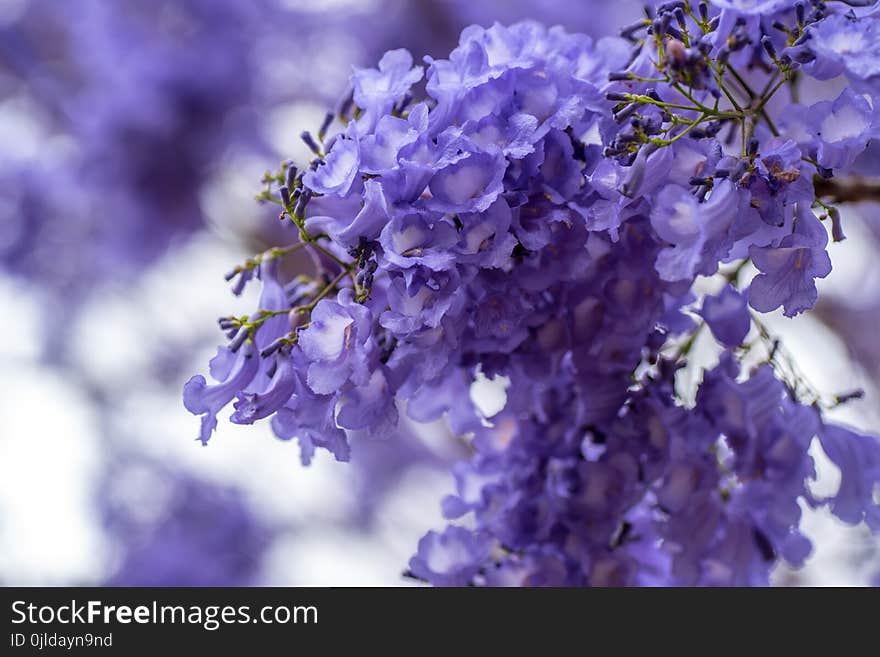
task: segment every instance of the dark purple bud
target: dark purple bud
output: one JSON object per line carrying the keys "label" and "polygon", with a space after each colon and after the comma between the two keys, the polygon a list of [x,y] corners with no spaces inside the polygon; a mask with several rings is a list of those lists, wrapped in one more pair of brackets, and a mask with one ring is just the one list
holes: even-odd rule
{"label": "dark purple bud", "polygon": [[719,169],[714,172],[714,177],[716,178],[723,179],[729,177],[730,173],[730,171],[726,169]]}
{"label": "dark purple bud", "polygon": [[639,107],[639,103],[631,103],[612,116],[617,123],[621,123],[632,116],[636,112]]}
{"label": "dark purple bud", "polygon": [[767,53],[770,58],[775,61],[777,57],[777,52],[775,46],[769,36],[767,34],[761,38],[761,43],[764,49]]}
{"label": "dark purple bud", "polygon": [[685,19],[685,15],[683,10],[680,6],[675,8],[674,15],[681,29],[686,32],[687,30],[687,24]]}
{"label": "dark purple bud", "polygon": [[666,29],[666,35],[671,37],[679,41],[684,41],[684,36],[682,32],[676,28],[670,25]]}
{"label": "dark purple bud", "polygon": [[352,90],[342,101],[339,106],[337,112],[340,117],[347,117],[354,103],[353,94]]}
{"label": "dark purple bud", "polygon": [[817,170],[819,175],[824,179],[831,179],[833,176],[833,169],[821,166],[817,166]]}
{"label": "dark purple bud", "polygon": [[[273,341],[263,349],[261,350],[260,355],[262,358],[266,358],[278,351],[289,342],[289,335],[284,335]],[[272,376],[272,372],[267,372],[268,376]],[[273,364],[277,366],[277,363]]]}
{"label": "dark purple bud", "polygon": [[294,183],[298,172],[297,167],[290,163],[289,163],[286,170],[285,185],[289,188],[294,187]]}
{"label": "dark purple bud", "polygon": [[281,186],[279,190],[282,200],[283,204],[285,208],[289,207],[291,203],[291,198],[289,188],[286,186]]}
{"label": "dark purple bud", "polygon": [[705,1],[701,1],[698,6],[698,10],[702,21],[706,21],[708,19],[709,9],[708,5]]}
{"label": "dark purple bud", "polygon": [[325,135],[335,117],[334,113],[330,112],[327,112],[321,125],[318,132],[318,136],[319,140],[323,141]]}
{"label": "dark purple bud", "polygon": [[836,396],[835,400],[838,405],[843,404],[853,400],[862,399],[864,396],[864,390],[860,389],[858,389]]}
{"label": "dark purple bud", "polygon": [[803,50],[795,51],[793,60],[799,63],[804,64],[808,63],[812,61],[816,58],[815,54],[808,50],[804,49]]}
{"label": "dark purple bud", "polygon": [[747,152],[748,156],[753,157],[757,154],[759,147],[759,140],[753,137],[748,141]]}
{"label": "dark purple bud", "polygon": [[719,64],[724,65],[728,62],[731,53],[727,46],[723,46],[719,51],[717,55],[716,59]]}
{"label": "dark purple bud", "polygon": [[811,33],[806,31],[798,37],[793,43],[793,47],[800,46],[804,44],[812,38]]}
{"label": "dark purple bud", "polygon": [[725,123],[721,120],[707,123],[704,130],[707,136],[712,137],[716,137],[721,130]]}
{"label": "dark purple bud", "polygon": [[[285,338],[282,337],[275,340],[261,350],[260,355],[261,358],[267,358],[279,350],[284,343]],[[270,377],[272,375],[267,372]]]}
{"label": "dark purple bud", "polygon": [[842,229],[840,213],[836,207],[831,207],[828,211],[828,215],[831,220],[832,228],[832,238],[834,242],[840,242],[846,239],[846,237]]}
{"label": "dark purple bud", "polygon": [[629,94],[614,92],[608,92],[605,96],[607,100],[617,102],[629,102],[631,99]]}
{"label": "dark purple bud", "polygon": [[656,19],[653,21],[652,28],[653,33],[656,37],[661,38],[665,36],[667,32],[672,15],[668,14],[662,14]]}
{"label": "dark purple bud", "polygon": [[772,23],[772,27],[777,30],[783,32],[788,33],[788,29],[786,25],[779,21],[775,21]]}
{"label": "dark purple bud", "polygon": [[644,133],[648,135],[654,135],[658,133],[662,130],[662,121],[657,117],[651,117],[643,122],[641,126]]}
{"label": "dark purple bud", "polygon": [[609,81],[627,81],[633,79],[633,74],[629,72],[625,71],[615,71],[608,74]]}
{"label": "dark purple bud", "polygon": [[803,25],[805,20],[805,6],[804,2],[798,2],[795,7],[796,18],[798,25]]}
{"label": "dark purple bud", "polygon": [[308,202],[306,195],[301,195],[297,200],[294,209],[294,216],[300,218],[305,217],[305,210]]}
{"label": "dark purple bud", "polygon": [[694,196],[702,203],[706,200],[706,196],[711,189],[711,185],[706,185],[698,186],[693,192]]}
{"label": "dark purple bud", "polygon": [[692,177],[689,181],[689,185],[696,186],[708,185],[710,183],[710,179],[703,177]]}
{"label": "dark purple bud", "polygon": [[626,145],[638,142],[640,139],[637,135],[630,133],[622,133],[617,135],[614,141],[615,145],[620,146],[626,146]]}
{"label": "dark purple bud", "polygon": [[251,279],[253,275],[253,270],[249,270],[242,273],[238,278],[230,291],[236,296],[240,296],[244,290],[247,284]]}
{"label": "dark purple bud", "polygon": [[711,19],[708,25],[709,31],[715,31],[718,27],[720,23],[720,16],[715,16],[715,17]]}
{"label": "dark purple bud", "polygon": [[320,148],[309,131],[303,131],[300,136],[303,141],[315,154],[320,156],[322,154]]}
{"label": "dark purple bud", "polygon": [[248,337],[250,332],[248,328],[242,326],[238,331],[235,336],[230,343],[228,348],[233,352],[237,352],[241,347],[244,343]]}

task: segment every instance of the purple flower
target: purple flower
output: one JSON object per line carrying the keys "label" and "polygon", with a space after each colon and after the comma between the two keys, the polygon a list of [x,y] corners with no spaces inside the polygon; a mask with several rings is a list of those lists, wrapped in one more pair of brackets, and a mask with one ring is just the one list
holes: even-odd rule
{"label": "purple flower", "polygon": [[[288,319],[283,316],[272,316],[271,313],[289,309],[286,292],[278,280],[278,261],[270,261],[259,266],[259,274],[263,287],[260,299],[260,309],[271,314],[264,317],[260,316],[260,324],[253,331],[245,326],[238,327],[230,347],[221,347],[210,365],[210,375],[220,383],[209,385],[203,375],[195,375],[184,385],[184,405],[192,414],[202,415],[200,439],[203,444],[207,443],[217,424],[216,415],[238,395],[249,388],[255,380],[265,377],[270,365],[260,358],[260,351],[286,332]],[[259,408],[250,407],[237,416],[238,421],[244,421],[249,414],[259,414]],[[277,391],[259,401],[279,404]],[[256,396],[250,395],[251,402],[257,402]]]}
{"label": "purple flower", "polygon": [[451,525],[441,533],[431,531],[420,540],[417,554],[411,560],[409,566],[413,575],[427,581],[436,586],[464,586],[470,583],[479,570],[483,561],[488,555],[489,546],[486,540],[461,527]]}
{"label": "purple flower", "polygon": [[491,206],[502,190],[502,179],[506,170],[506,161],[500,150],[494,149],[488,152],[472,152],[453,163],[439,170],[431,179],[429,188],[431,197],[426,204],[431,210],[443,212],[482,212]]}
{"label": "purple flower", "polygon": [[462,226],[459,232],[458,253],[457,261],[489,268],[501,268],[510,262],[510,257],[517,243],[516,238],[510,232],[512,217],[511,209],[503,199],[499,199],[482,213],[467,213],[459,216]]}
{"label": "purple flower", "polygon": [[417,141],[419,137],[427,128],[428,108],[423,102],[410,108],[406,120],[390,115],[385,115],[378,122],[374,132],[366,134],[361,138],[360,147],[362,162],[360,168],[365,173],[373,175],[383,174],[391,171],[398,165],[400,152],[405,147]]}
{"label": "purple flower", "polygon": [[[656,262],[657,270],[665,280],[674,281],[692,278],[696,273],[711,273],[717,265],[719,253],[706,252],[720,236],[725,235],[735,216],[737,205],[736,193],[731,184],[725,180],[714,192],[707,202],[700,204],[688,190],[676,185],[667,186],[659,193],[651,218],[651,224],[661,239],[669,243],[669,247],[661,251]],[[710,264],[704,264],[704,259],[708,256]]]}
{"label": "purple flower", "polygon": [[483,151],[489,152],[491,146],[499,148],[505,156],[520,159],[534,151],[538,121],[536,117],[526,113],[511,115],[505,119],[493,114],[482,118],[477,121],[469,121],[465,126],[465,133],[470,140]]}
{"label": "purple flower", "polygon": [[860,153],[864,151],[870,138],[878,135],[878,123],[875,112],[868,100],[848,87],[833,101],[822,101],[812,106],[809,110],[810,123],[817,145],[817,160],[821,166],[836,170],[850,167]]}
{"label": "purple flower", "polygon": [[460,290],[461,279],[455,270],[437,272],[425,269],[417,269],[401,275],[394,275],[388,287],[388,309],[380,317],[381,324],[398,336],[404,336],[423,329],[437,329],[448,314],[456,315],[464,301],[463,294]]}
{"label": "purple flower", "polygon": [[350,289],[344,289],[338,295],[336,300],[325,299],[319,302],[311,314],[310,326],[300,333],[299,346],[308,363],[307,382],[310,389],[317,394],[333,394],[350,379],[357,385],[368,383],[370,376],[370,359],[372,350],[371,329],[372,318],[369,309],[356,302]]}
{"label": "purple flower", "polygon": [[[750,194],[749,206],[755,209],[765,224],[777,227],[784,224],[795,203],[800,202],[812,202],[814,195],[810,172],[803,161],[803,152],[793,140],[780,138],[768,139],[762,148],[753,173],[746,177],[745,183]],[[749,239],[755,244],[761,239],[756,233],[752,233]]]}
{"label": "purple flower", "polygon": [[336,140],[324,163],[320,164],[316,170],[307,172],[304,178],[304,183],[317,193],[339,196],[344,196],[350,189],[358,172],[359,158],[358,144],[356,140],[347,138],[341,138]]}
{"label": "purple flower", "polygon": [[311,216],[306,223],[308,228],[328,233],[338,243],[349,248],[356,246],[362,238],[369,240],[376,240],[389,219],[389,210],[382,183],[377,180],[370,179],[364,182],[364,202],[362,207],[354,214],[353,218],[349,215],[342,215],[339,219],[328,216]]}
{"label": "purple flower", "polygon": [[393,433],[397,425],[398,413],[394,400],[394,393],[389,382],[387,370],[378,367],[372,372],[368,381],[362,385],[350,387],[340,396],[336,419],[339,426],[351,430],[364,430],[375,437],[386,438]]}
{"label": "purple flower", "polygon": [[300,374],[297,368],[302,363],[297,363],[292,356],[285,354],[280,354],[276,360],[276,366],[275,371],[262,390],[258,392],[238,392],[238,400],[234,404],[235,411],[231,418],[232,422],[239,424],[251,424],[256,421],[270,416],[277,411],[289,401],[298,387]]}
{"label": "purple flower", "polygon": [[727,285],[718,295],[706,297],[703,303],[701,314],[717,340],[726,347],[732,348],[741,345],[749,331],[751,322],[746,299],[732,285]]}
{"label": "purple flower", "polygon": [[810,75],[821,80],[830,79],[844,73],[853,80],[869,80],[880,73],[880,23],[876,14],[855,19],[851,15],[835,14],[810,26],[807,32],[811,37],[806,45],[816,58],[805,67]]}
{"label": "purple flower", "polygon": [[843,521],[854,524],[864,521],[874,531],[880,530],[880,502],[877,497],[877,492],[880,485],[880,442],[876,437],[862,434],[843,426],[824,424],[819,434],[822,449],[833,463],[841,470],[841,482],[838,493],[827,501],[832,512]]}
{"label": "purple flower", "polygon": [[831,270],[831,262],[826,250],[828,239],[826,230],[807,204],[799,204],[793,233],[783,238],[778,247],[752,247],[749,252],[754,263],[761,273],[753,279],[749,289],[749,303],[758,312],[769,312],[783,305],[785,316],[792,317],[813,307],[818,295],[814,279],[827,277]]}
{"label": "purple flower", "polygon": [[217,425],[217,413],[233,400],[239,392],[249,386],[258,372],[260,361],[253,344],[248,342],[236,353],[232,353],[229,349],[222,347],[218,349],[218,354],[211,362],[211,376],[221,383],[208,385],[203,375],[194,375],[184,386],[184,404],[188,411],[197,415],[202,415],[201,428],[199,439],[205,446]]}
{"label": "purple flower", "polygon": [[390,112],[394,104],[398,100],[415,84],[421,80],[423,72],[421,67],[414,67],[412,57],[408,51],[400,49],[387,52],[380,61],[377,69],[359,69],[352,76],[352,83],[354,91],[354,102],[366,112],[363,121],[363,129],[370,130],[380,118]]}
{"label": "purple flower", "polygon": [[336,395],[316,395],[306,386],[301,386],[292,400],[272,416],[272,429],[276,436],[283,440],[297,439],[300,446],[302,464],[308,466],[311,462],[317,447],[325,448],[339,461],[349,461],[351,452],[345,432],[338,426],[335,419],[337,400]]}
{"label": "purple flower", "polygon": [[420,266],[436,271],[442,271],[451,267],[455,257],[452,247],[456,244],[458,237],[453,224],[443,219],[432,221],[432,217],[416,213],[405,215],[399,215],[384,226],[379,242],[383,246],[381,259],[391,268],[395,267],[403,269]]}

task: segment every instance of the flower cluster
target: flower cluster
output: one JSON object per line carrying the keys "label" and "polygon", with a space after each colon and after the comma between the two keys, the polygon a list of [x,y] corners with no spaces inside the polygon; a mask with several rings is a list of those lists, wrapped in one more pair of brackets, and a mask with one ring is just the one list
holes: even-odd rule
{"label": "flower cluster", "polygon": [[[201,441],[208,442],[220,410],[232,402],[236,424],[269,418],[278,437],[298,440],[306,463],[320,446],[346,461],[351,437],[388,434],[403,411],[416,422],[445,417],[453,433],[469,437],[474,455],[454,469],[459,492],[443,501],[446,516],[467,521],[426,535],[410,565],[411,576],[439,585],[763,584],[778,559],[800,565],[812,548],[799,529],[800,503],[826,505],[842,520],[879,529],[880,442],[824,420],[821,401],[793,376],[757,315],[780,308],[791,317],[814,306],[817,280],[830,274],[829,239],[843,240],[839,213],[817,186],[846,174],[880,127],[874,108],[879,86],[859,53],[822,51],[819,34],[837,21],[869,41],[880,15],[845,5],[778,1],[770,2],[662,3],[616,38],[594,40],[532,23],[467,28],[448,59],[427,59],[424,71],[405,50],[389,51],[376,68],[354,72],[351,97],[307,140],[316,158],[300,167],[286,161],[260,195],[299,229],[299,243],[269,251],[230,272],[238,290],[256,275],[263,285],[256,313],[219,320],[231,340],[210,363],[215,385],[194,376],[183,390],[187,409],[202,416]],[[715,336],[721,355],[690,402],[675,379],[704,326]],[[779,102],[796,100],[800,87],[825,78],[831,65],[851,82],[843,93],[798,112],[778,112]],[[839,492],[826,500],[811,494],[814,438],[843,474]],[[484,418],[469,391],[478,374],[507,385],[504,409]],[[314,254],[315,273],[282,277],[283,256],[302,248]],[[721,292],[700,299],[693,285],[700,276],[725,279]],[[752,370],[739,363],[764,347],[767,353]],[[742,279],[750,262],[758,271],[748,286]]]}

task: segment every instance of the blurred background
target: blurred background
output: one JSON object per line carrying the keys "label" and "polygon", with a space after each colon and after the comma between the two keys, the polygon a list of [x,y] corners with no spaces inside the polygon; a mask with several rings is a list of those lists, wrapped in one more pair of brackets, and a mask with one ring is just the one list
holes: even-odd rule
{"label": "blurred background", "polygon": [[[453,488],[447,466],[464,455],[442,426],[404,427],[388,440],[355,443],[352,464],[338,464],[322,452],[308,470],[300,466],[297,446],[274,439],[267,426],[241,427],[222,422],[208,448],[196,442],[198,420],[181,406],[181,388],[188,377],[203,370],[222,338],[214,319],[254,307],[254,296],[232,297],[222,277],[232,266],[269,246],[294,241],[278,224],[276,213],[253,202],[262,174],[285,158],[307,159],[299,132],[317,127],[326,111],[344,97],[351,67],[373,65],[387,48],[408,47],[415,57],[447,55],[463,26],[532,18],[601,37],[638,16],[640,3],[558,0],[0,0],[0,461],[0,583],[10,585],[407,585],[401,574],[422,533],[441,524],[439,499]],[[835,272],[822,284],[817,312],[793,322],[774,315],[769,322],[808,379],[827,395],[862,386],[865,398],[834,411],[836,418],[866,429],[880,428],[880,343],[875,336],[880,314],[880,207],[862,204],[844,209],[847,241],[832,247]],[[782,585],[857,585],[880,578],[880,544],[860,529],[844,528],[824,514],[808,513],[806,526],[817,547],[808,567],[796,572],[781,568],[775,578]],[[823,484],[834,491],[834,467],[825,462]]]}

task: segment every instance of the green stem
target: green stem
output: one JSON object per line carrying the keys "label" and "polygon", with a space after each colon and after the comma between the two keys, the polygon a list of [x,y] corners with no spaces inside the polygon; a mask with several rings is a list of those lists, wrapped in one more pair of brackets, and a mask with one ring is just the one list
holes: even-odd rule
{"label": "green stem", "polygon": [[327,296],[330,292],[334,290],[341,281],[348,276],[350,272],[346,269],[338,275],[329,283],[325,287],[309,304],[302,306],[296,308],[297,312],[311,312],[319,302]]}
{"label": "green stem", "polygon": [[[749,97],[749,103],[750,105],[759,97],[739,73],[738,71],[729,65],[727,65],[726,70],[730,71],[736,80],[741,86],[744,91]],[[779,136],[780,133],[764,108],[769,97],[763,99],[756,111],[766,122],[771,132],[774,136]],[[770,97],[781,86],[781,82],[773,91]],[[786,79],[783,77],[783,81]]]}
{"label": "green stem", "polygon": [[[665,108],[677,109],[698,112],[718,118],[739,118],[738,114],[727,112],[720,112],[702,104],[690,97],[688,99],[695,103],[693,106],[663,101],[658,101],[648,96],[640,95],[630,95],[633,101]],[[686,97],[690,95],[683,89],[678,85],[673,85]]]}
{"label": "green stem", "polygon": [[680,133],[670,139],[650,139],[651,143],[657,144],[661,146],[667,146],[672,144],[683,137],[701,123],[705,121],[708,117],[704,116],[692,123]]}

